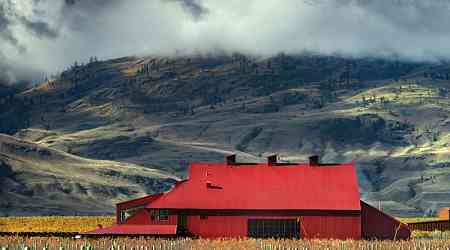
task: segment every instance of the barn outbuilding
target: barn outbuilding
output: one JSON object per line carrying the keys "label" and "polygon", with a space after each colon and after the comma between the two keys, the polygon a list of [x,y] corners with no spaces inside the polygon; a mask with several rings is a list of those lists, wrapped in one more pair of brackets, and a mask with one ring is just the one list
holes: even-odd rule
{"label": "barn outbuilding", "polygon": [[319,238],[348,239],[406,239],[411,236],[408,226],[360,200],[358,182],[354,163],[336,164],[320,164],[317,156],[310,157],[309,163],[279,163],[276,156],[268,157],[267,163],[236,163],[236,155],[227,157],[224,163],[192,163],[189,167],[188,178],[175,184],[171,191],[120,203],[116,207],[117,224],[111,227],[98,229],[87,233],[87,235],[187,235],[207,238],[232,237]]}

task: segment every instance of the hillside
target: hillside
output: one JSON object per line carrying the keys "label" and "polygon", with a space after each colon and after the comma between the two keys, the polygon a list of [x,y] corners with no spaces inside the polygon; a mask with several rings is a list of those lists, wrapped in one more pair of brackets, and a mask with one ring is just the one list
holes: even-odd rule
{"label": "hillside", "polygon": [[[58,77],[25,90],[16,91],[14,95],[2,98],[0,132],[15,136],[5,138],[55,152],[60,166],[42,156],[27,156],[27,164],[22,160],[9,161],[7,165],[19,172],[26,168],[40,173],[88,162],[85,178],[71,181],[64,176],[59,183],[83,183],[95,171],[95,180],[88,190],[109,184],[105,192],[94,192],[89,198],[103,198],[102,206],[91,210],[92,203],[84,197],[57,191],[61,201],[78,199],[80,213],[111,211],[110,204],[115,201],[136,197],[145,192],[155,191],[154,185],[139,185],[130,189],[136,192],[119,192],[99,169],[112,168],[124,175],[129,175],[129,167],[137,168],[136,176],[157,178],[160,189],[168,188],[171,181],[164,182],[173,175],[184,178],[188,161],[222,161],[225,154],[236,152],[240,161],[263,161],[266,154],[278,153],[283,161],[305,161],[310,154],[320,154],[323,161],[334,162],[356,161],[363,198],[377,204],[380,200],[384,209],[397,215],[421,215],[434,212],[438,207],[450,205],[450,171],[449,64],[410,63],[369,58],[349,59],[333,56],[300,55],[292,56],[282,54],[271,58],[255,58],[237,54],[230,56],[213,55],[171,58],[163,57],[128,57],[73,66]],[[34,190],[33,182],[49,179],[42,174],[31,177],[24,174],[20,182]],[[23,196],[34,197],[40,201],[24,200],[23,204],[33,203],[42,207],[49,206],[50,199],[39,194]],[[19,192],[13,188],[5,200],[11,202]],[[124,177],[125,183],[118,186],[136,185],[132,178]],[[2,157],[14,159],[15,152],[2,152]],[[60,213],[73,214],[62,206]],[[41,190],[52,189],[46,186]]]}
{"label": "hillside", "polygon": [[26,142],[10,136],[0,135],[0,182],[1,188],[0,214],[8,215],[15,214],[25,215],[42,214],[103,214],[112,212],[113,204],[131,196],[142,196],[150,192],[156,192],[168,189],[177,178],[163,172],[141,167],[133,164],[101,160],[94,160],[83,158],[33,143]]}

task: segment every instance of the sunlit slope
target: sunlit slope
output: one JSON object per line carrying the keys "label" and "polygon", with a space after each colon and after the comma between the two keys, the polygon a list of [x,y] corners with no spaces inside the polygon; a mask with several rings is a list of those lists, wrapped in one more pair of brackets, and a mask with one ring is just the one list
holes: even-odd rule
{"label": "sunlit slope", "polygon": [[[16,137],[81,159],[119,162],[124,165],[133,164],[170,173],[179,177],[185,177],[188,161],[222,161],[225,154],[236,152],[240,161],[264,161],[266,155],[278,153],[282,161],[305,161],[310,154],[319,154],[325,162],[356,161],[362,197],[378,205],[380,200],[384,210],[400,215],[421,215],[434,212],[439,206],[449,206],[449,135],[450,127],[449,82],[446,78],[450,66],[367,59],[349,59],[334,57],[280,55],[272,58],[253,58],[239,55],[176,57],[129,57],[72,67],[57,78],[16,94],[15,98],[26,106],[20,107],[13,103],[9,106],[22,112],[26,122],[8,124],[10,133]],[[9,111],[5,116],[11,116],[13,112]]]}
{"label": "sunlit slope", "polygon": [[149,193],[165,190],[174,182],[174,177],[168,174],[133,164],[102,160],[94,160],[80,157],[33,143],[23,141],[7,135],[0,135],[0,174],[2,185],[1,194],[2,198],[0,202],[2,204],[0,213],[7,214],[41,214],[52,213],[83,214],[90,213],[94,214],[113,213],[113,203],[135,197],[139,197]]}

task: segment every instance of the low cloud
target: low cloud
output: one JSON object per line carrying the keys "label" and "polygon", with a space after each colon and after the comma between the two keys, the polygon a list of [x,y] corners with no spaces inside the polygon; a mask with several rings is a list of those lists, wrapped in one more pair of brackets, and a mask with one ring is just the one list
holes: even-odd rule
{"label": "low cloud", "polygon": [[419,0],[252,0],[245,1],[237,0],[152,0],[148,1],[134,0],[2,0],[0,4],[0,52],[13,77],[7,77],[12,80],[29,78],[31,72],[39,77],[44,73],[49,74],[63,69],[75,61],[86,61],[91,55],[104,59],[122,56],[150,54],[167,55],[177,52],[189,53],[223,51],[248,53],[258,55],[272,55],[280,52],[297,53],[308,51],[324,54],[340,54],[344,56],[359,57],[371,56],[380,57],[394,57],[406,60],[423,61],[450,59],[450,2],[446,0],[423,1]]}

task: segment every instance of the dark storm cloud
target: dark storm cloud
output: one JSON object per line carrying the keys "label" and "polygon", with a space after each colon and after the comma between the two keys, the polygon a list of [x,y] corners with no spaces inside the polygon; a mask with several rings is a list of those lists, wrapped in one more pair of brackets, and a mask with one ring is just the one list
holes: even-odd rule
{"label": "dark storm cloud", "polygon": [[26,49],[20,45],[18,40],[13,34],[10,28],[11,22],[7,14],[7,9],[6,2],[0,2],[0,44],[4,44],[0,46],[0,83],[5,84],[9,84],[16,81],[16,77],[17,71],[13,69],[9,61],[2,52],[2,47],[8,44],[15,48],[18,52],[23,53]]}
{"label": "dark storm cloud", "polygon": [[[32,33],[36,36],[42,38],[55,38],[59,35],[56,29],[50,27],[50,25],[44,21],[38,20],[31,20],[27,17],[18,12],[15,12],[13,8],[14,2],[9,0],[5,0],[0,3],[0,35],[3,39],[22,50],[24,49],[20,42],[19,38],[13,32],[15,28],[14,26],[23,26],[27,31]],[[40,13],[36,10],[31,10],[36,13]]]}
{"label": "dark storm cloud", "polygon": [[195,19],[199,19],[206,15],[208,13],[208,9],[203,6],[198,0],[167,0],[165,1],[175,2],[181,4],[184,9],[192,15]]}
{"label": "dark storm cloud", "polygon": [[76,0],[65,0],[65,3],[68,5],[74,5],[76,2]]}
{"label": "dark storm cloud", "polygon": [[58,31],[55,29],[50,27],[48,23],[40,21],[31,21],[24,17],[19,17],[20,22],[22,23],[27,30],[33,33],[38,37],[43,38],[41,37],[52,38],[56,38],[58,35]]}
{"label": "dark storm cloud", "polygon": [[15,46],[19,46],[18,41],[13,35],[11,30],[10,29],[11,22],[8,17],[6,11],[6,7],[7,7],[5,2],[0,2],[0,38],[4,40],[4,42],[8,42]]}
{"label": "dark storm cloud", "polygon": [[[25,15],[15,9],[17,2],[9,0],[0,1],[0,80],[4,85],[23,80],[32,80],[33,76],[37,75],[39,71],[34,68],[35,67],[26,66],[22,63],[7,55],[11,54],[21,55],[26,54],[27,50],[26,42],[17,30],[23,28],[22,32],[27,32],[38,38],[44,38],[55,39],[58,35],[57,30],[51,28],[49,24],[44,21],[30,19]],[[39,15],[41,13],[35,9],[31,9],[31,13]],[[34,3],[40,2],[39,0],[35,0]]]}

